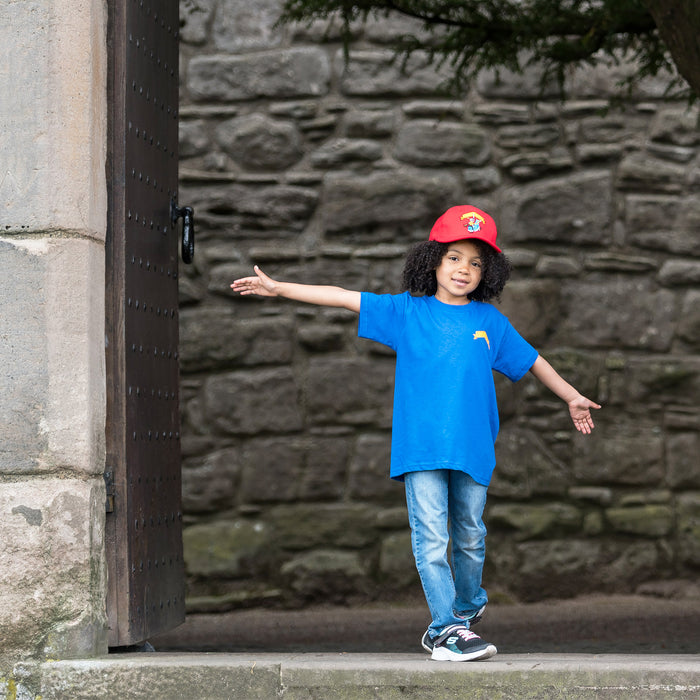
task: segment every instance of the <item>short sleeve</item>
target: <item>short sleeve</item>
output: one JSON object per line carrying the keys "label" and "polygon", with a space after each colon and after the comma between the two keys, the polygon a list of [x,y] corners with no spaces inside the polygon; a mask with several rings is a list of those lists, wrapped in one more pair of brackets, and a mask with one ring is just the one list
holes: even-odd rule
{"label": "short sleeve", "polygon": [[522,378],[530,369],[538,357],[538,351],[518,333],[508,320],[504,318],[504,326],[497,353],[492,366],[494,370],[503,374],[514,382]]}
{"label": "short sleeve", "polygon": [[396,350],[398,338],[405,324],[405,319],[407,310],[408,294],[394,295],[386,294],[378,295],[364,291],[361,295],[361,303],[358,330],[358,336],[379,342]]}

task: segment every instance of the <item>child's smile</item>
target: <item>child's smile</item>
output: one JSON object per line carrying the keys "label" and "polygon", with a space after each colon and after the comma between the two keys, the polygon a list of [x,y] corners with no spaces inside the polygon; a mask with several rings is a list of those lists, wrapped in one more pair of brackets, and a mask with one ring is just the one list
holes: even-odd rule
{"label": "child's smile", "polygon": [[469,295],[479,286],[482,276],[482,261],[477,247],[471,240],[461,240],[449,244],[449,248],[436,269],[437,289],[435,296],[440,302],[456,305],[470,303]]}

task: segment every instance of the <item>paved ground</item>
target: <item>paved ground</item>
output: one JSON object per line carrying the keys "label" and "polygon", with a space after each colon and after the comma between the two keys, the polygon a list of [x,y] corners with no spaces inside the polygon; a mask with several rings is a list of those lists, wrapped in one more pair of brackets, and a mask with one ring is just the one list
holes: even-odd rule
{"label": "paved ground", "polygon": [[[671,600],[642,596],[587,596],[571,600],[511,605],[490,605],[483,620],[474,630],[497,646],[500,654],[546,653],[559,654],[583,653],[608,654],[700,654],[700,598]],[[419,640],[429,621],[425,605],[417,602],[411,604],[376,604],[357,607],[316,607],[295,611],[257,609],[213,615],[191,615],[180,628],[151,640],[158,651],[285,652],[411,653],[420,652]]]}

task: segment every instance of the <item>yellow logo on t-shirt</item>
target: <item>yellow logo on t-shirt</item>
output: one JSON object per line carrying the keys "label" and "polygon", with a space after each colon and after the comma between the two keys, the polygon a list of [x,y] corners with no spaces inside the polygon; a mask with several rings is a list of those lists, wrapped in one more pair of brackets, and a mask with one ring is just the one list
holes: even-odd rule
{"label": "yellow logo on t-shirt", "polygon": [[473,335],[474,340],[477,340],[479,338],[483,338],[486,342],[489,349],[490,349],[490,343],[486,331],[480,330],[476,331]]}

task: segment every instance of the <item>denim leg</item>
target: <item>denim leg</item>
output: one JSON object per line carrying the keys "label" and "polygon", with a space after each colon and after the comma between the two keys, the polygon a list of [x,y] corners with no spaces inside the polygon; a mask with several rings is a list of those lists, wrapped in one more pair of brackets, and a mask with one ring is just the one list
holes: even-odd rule
{"label": "denim leg", "polygon": [[450,532],[452,540],[452,555],[456,595],[454,602],[454,608],[458,613],[468,617],[474,614],[488,602],[487,594],[481,585],[485,553],[486,528],[483,522],[482,517],[486,501],[487,488],[473,480],[468,474],[451,470],[448,490],[449,496],[449,504]]}
{"label": "denim leg", "polygon": [[436,636],[447,626],[464,622],[452,612],[455,600],[455,585],[447,554],[449,537],[448,524],[449,498],[448,493],[450,470],[431,470],[405,474],[405,486],[414,557],[432,619],[430,630],[431,636]]}

